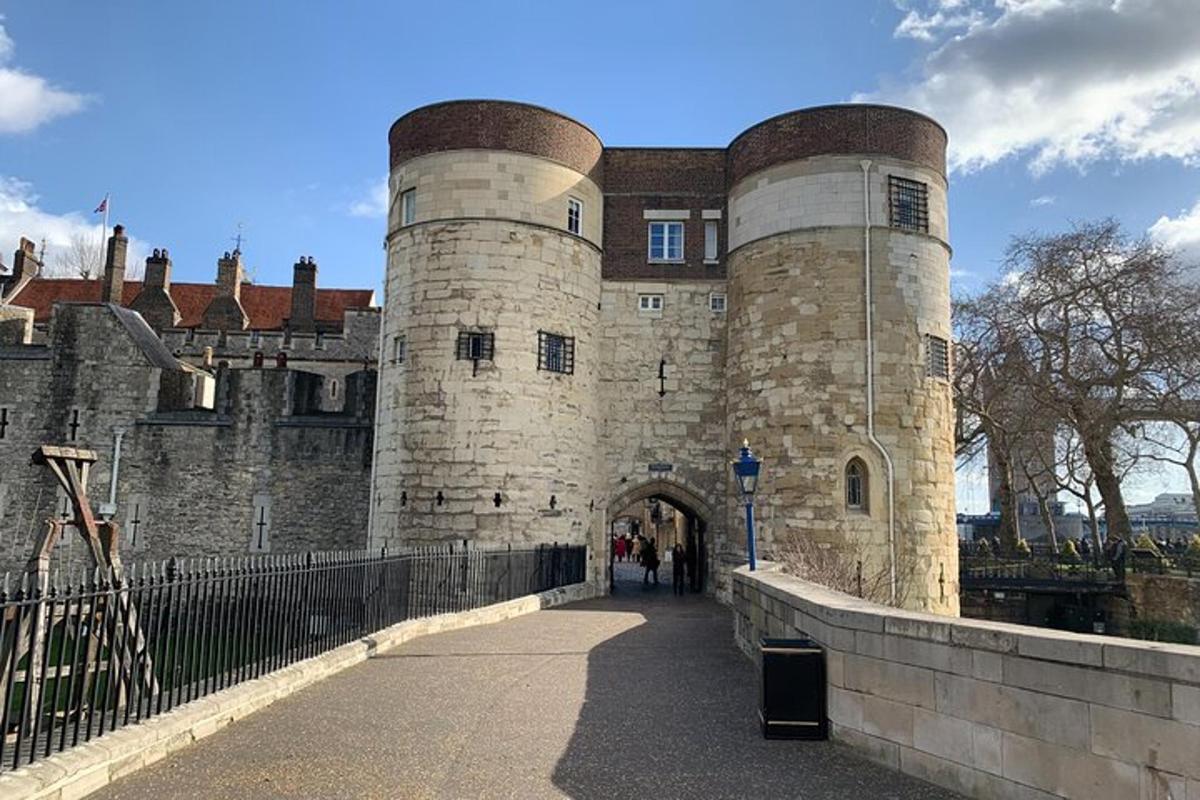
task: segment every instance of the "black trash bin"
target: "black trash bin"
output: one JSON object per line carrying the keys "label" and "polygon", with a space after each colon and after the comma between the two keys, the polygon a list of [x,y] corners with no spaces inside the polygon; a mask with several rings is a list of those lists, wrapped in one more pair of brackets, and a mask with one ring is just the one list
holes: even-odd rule
{"label": "black trash bin", "polygon": [[828,724],[826,710],[826,678],[824,653],[820,645],[809,639],[762,638],[761,643],[762,674],[760,715],[763,737],[770,739],[824,740],[828,738]]}

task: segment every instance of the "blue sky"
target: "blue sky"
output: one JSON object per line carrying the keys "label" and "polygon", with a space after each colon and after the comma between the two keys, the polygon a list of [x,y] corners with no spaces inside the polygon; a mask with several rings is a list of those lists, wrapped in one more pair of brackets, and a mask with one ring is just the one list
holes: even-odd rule
{"label": "blue sky", "polygon": [[781,2],[534,3],[280,2],[0,2],[0,257],[7,263],[20,235],[47,237],[50,263],[72,233],[99,220],[89,212],[107,192],[138,248],[169,247],[177,280],[210,281],[240,222],[244,226],[246,259],[258,283],[288,283],[297,255],[315,256],[322,286],[380,286],[384,222],[375,201],[387,168],[386,130],[397,116],[424,103],[459,97],[513,98],[553,107],[586,122],[610,145],[724,145],[748,125],[788,109],[854,99],[896,102],[931,113],[948,127],[952,142],[951,223],[955,290],[975,291],[996,275],[1009,236],[1035,229],[1057,231],[1073,220],[1115,215],[1129,228],[1200,255],[1200,19],[1195,0],[820,0]]}

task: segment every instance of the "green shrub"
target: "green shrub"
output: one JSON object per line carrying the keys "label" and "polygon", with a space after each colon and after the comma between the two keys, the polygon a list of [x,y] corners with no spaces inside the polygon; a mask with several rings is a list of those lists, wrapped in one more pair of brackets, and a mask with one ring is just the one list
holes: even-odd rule
{"label": "green shrub", "polygon": [[1159,620],[1132,620],[1129,627],[1129,637],[1134,638],[1162,642],[1192,645],[1200,643],[1200,630],[1193,626],[1178,622]]}
{"label": "green shrub", "polygon": [[1017,540],[1016,547],[1016,553],[1021,557],[1028,557],[1031,553],[1030,547],[1026,539],[1022,537]]}

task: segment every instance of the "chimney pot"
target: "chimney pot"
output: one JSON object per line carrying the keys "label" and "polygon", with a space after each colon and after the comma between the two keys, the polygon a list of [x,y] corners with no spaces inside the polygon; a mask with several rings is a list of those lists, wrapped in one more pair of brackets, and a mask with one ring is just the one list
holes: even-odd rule
{"label": "chimney pot", "polygon": [[108,238],[102,286],[101,302],[121,304],[122,300],[126,256],[128,241],[124,233],[125,227],[119,224],[114,227],[112,235]]}

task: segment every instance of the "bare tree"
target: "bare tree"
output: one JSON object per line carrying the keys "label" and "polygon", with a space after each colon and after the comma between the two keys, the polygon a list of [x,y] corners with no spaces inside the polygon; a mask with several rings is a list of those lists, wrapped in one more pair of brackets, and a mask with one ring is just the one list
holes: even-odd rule
{"label": "bare tree", "polygon": [[71,234],[68,244],[56,252],[55,257],[56,271],[62,274],[83,279],[92,279],[100,276],[103,271],[103,248],[96,237],[85,232],[79,231]]}
{"label": "bare tree", "polygon": [[[1200,520],[1200,480],[1198,458],[1200,454],[1200,420],[1187,418],[1192,414],[1178,415],[1164,423],[1153,423],[1142,426],[1139,431],[1147,443],[1151,445],[1146,454],[1147,458],[1182,468],[1188,477],[1191,491],[1193,507]],[[1171,437],[1173,431],[1177,436]]]}
{"label": "bare tree", "polygon": [[1125,426],[1177,401],[1196,388],[1194,363],[1200,350],[1200,290],[1184,281],[1174,255],[1145,239],[1129,240],[1114,220],[1077,225],[1063,235],[1018,237],[1009,248],[1007,277],[974,302],[988,308],[1002,334],[1023,356],[1007,360],[1022,373],[1016,379],[1024,399],[1024,413],[1062,421],[1075,430],[1100,497],[1109,531],[1128,539],[1132,530],[1121,489],[1121,463],[1113,441]]}

